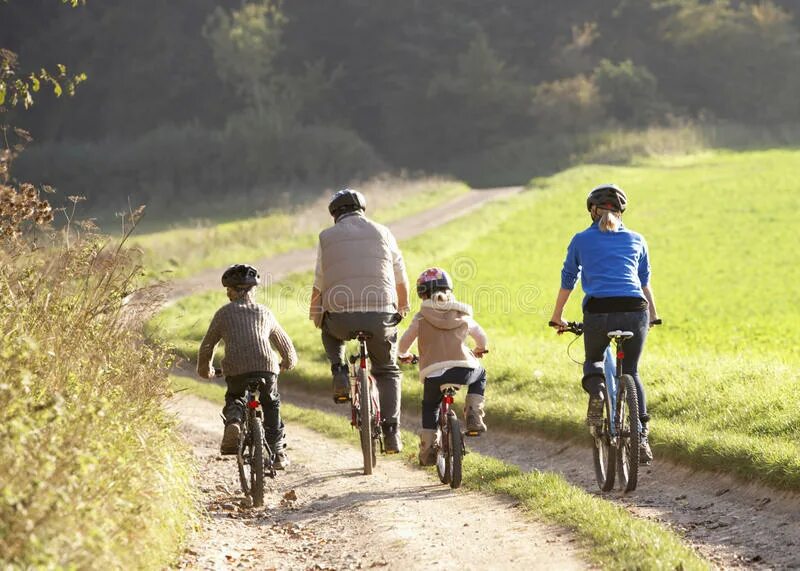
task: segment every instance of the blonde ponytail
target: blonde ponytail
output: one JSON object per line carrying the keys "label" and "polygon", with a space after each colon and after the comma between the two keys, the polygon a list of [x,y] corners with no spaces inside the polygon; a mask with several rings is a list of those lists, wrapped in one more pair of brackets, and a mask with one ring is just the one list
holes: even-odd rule
{"label": "blonde ponytail", "polygon": [[599,220],[598,225],[599,229],[603,232],[617,232],[621,225],[622,221],[619,213],[604,208],[594,207],[592,212],[594,220]]}

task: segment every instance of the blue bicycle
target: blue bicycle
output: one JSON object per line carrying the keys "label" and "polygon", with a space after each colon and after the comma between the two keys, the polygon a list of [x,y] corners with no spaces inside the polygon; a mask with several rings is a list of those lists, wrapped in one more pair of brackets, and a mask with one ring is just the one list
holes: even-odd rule
{"label": "blue bicycle", "polygon": [[[626,492],[634,491],[638,485],[639,451],[642,427],[639,418],[638,396],[634,380],[631,375],[621,374],[624,357],[624,342],[634,336],[633,332],[614,330],[607,333],[614,346],[606,349],[604,360],[605,386],[604,393],[604,406],[602,423],[590,427],[589,430],[594,442],[593,457],[596,480],[601,490],[605,492],[610,491],[614,488],[615,478],[618,474],[620,488]],[[568,322],[565,330],[579,336],[583,335],[583,323]]]}

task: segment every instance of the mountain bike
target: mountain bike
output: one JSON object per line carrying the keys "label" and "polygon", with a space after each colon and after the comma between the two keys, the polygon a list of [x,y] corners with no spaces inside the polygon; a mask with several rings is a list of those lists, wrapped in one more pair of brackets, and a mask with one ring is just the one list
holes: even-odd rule
{"label": "mountain bike", "polygon": [[[599,425],[590,426],[589,431],[594,441],[593,454],[594,467],[596,480],[601,490],[607,492],[614,488],[615,476],[619,476],[619,487],[626,492],[634,491],[638,485],[639,451],[641,429],[636,385],[631,375],[621,374],[624,357],[624,342],[635,335],[629,331],[614,330],[606,333],[615,347],[615,351],[609,343],[604,355],[604,371],[605,377],[603,418]],[[568,322],[565,329],[579,337],[583,334],[583,323]],[[551,326],[559,325],[550,321]]]}
{"label": "mountain bike", "polygon": [[[237,453],[237,460],[241,489],[245,496],[251,499],[253,507],[262,507],[264,502],[264,477],[276,478],[276,470],[274,466],[275,455],[265,438],[263,419],[263,413],[255,394],[265,387],[265,378],[255,377],[248,380],[244,397],[246,402],[245,409],[245,416],[239,438]],[[222,371],[216,370],[216,376],[222,376]]]}
{"label": "mountain bike", "polygon": [[365,475],[371,475],[377,461],[377,449],[384,453],[384,446],[382,438],[380,409],[378,392],[375,380],[368,372],[368,361],[367,340],[371,338],[373,334],[363,331],[352,332],[351,337],[357,339],[359,343],[359,350],[357,354],[350,355],[349,360],[352,367],[351,380],[351,425],[359,430]]}

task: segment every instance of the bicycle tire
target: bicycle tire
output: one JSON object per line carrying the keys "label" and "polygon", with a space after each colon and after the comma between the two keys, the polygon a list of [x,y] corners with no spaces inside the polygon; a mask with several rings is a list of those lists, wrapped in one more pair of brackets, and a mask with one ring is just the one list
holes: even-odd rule
{"label": "bicycle tire", "polygon": [[250,433],[246,423],[245,423],[239,437],[239,441],[237,455],[237,462],[239,474],[240,486],[243,494],[248,497],[251,497],[250,484],[250,479],[249,470],[245,469],[249,462],[245,460],[249,458],[249,445]]}
{"label": "bicycle tire", "polygon": [[616,449],[611,443],[610,425],[612,421],[608,394],[606,392],[603,410],[603,420],[599,433],[594,435],[593,458],[596,480],[602,492],[606,492],[610,491],[614,488],[614,484],[616,467]]}
{"label": "bicycle tire", "polygon": [[460,487],[462,482],[463,441],[463,437],[460,428],[460,424],[458,419],[452,411],[448,416],[449,448],[451,460],[450,463],[450,487],[456,489]]}
{"label": "bicycle tire", "polygon": [[617,469],[620,488],[626,492],[634,491],[638,484],[639,452],[640,441],[638,403],[638,397],[634,379],[629,375],[622,375],[620,379],[620,391],[617,404],[617,417],[619,421],[619,450],[617,456]]}
{"label": "bicycle tire", "polygon": [[265,473],[264,454],[264,430],[259,418],[253,418],[251,421],[251,448],[252,452],[251,457],[251,471],[250,475],[251,495],[254,507],[261,507],[264,503],[264,477]]}
{"label": "bicycle tire", "polygon": [[358,390],[359,404],[359,423],[360,441],[363,457],[364,475],[371,475],[373,472],[373,452],[374,444],[372,436],[372,407],[368,375],[364,369],[358,369],[358,380],[359,386]]}
{"label": "bicycle tire", "polygon": [[439,446],[437,452],[437,459],[436,461],[437,471],[440,481],[444,484],[449,484],[451,475],[450,464],[450,457],[449,450],[450,442],[448,426],[446,422],[444,425],[437,428]]}

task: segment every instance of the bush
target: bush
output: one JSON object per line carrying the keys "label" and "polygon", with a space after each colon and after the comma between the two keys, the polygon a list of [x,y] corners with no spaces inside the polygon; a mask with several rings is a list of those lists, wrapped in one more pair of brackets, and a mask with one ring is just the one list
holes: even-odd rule
{"label": "bush", "polygon": [[316,185],[335,186],[356,178],[365,178],[379,173],[386,167],[374,150],[353,132],[339,127],[313,127],[295,126],[278,133],[248,113],[231,118],[224,130],[209,129],[196,124],[160,127],[135,140],[110,139],[96,143],[59,142],[31,146],[16,162],[16,172],[26,179],[44,183],[57,180],[63,195],[84,195],[88,198],[86,207],[91,213],[125,210],[130,202],[167,210],[175,217],[198,213],[191,210],[200,203],[207,211],[217,205],[257,191],[266,204],[269,197],[276,198],[288,188],[298,188]]}
{"label": "bush", "polygon": [[630,59],[616,64],[604,58],[593,72],[593,80],[598,90],[608,116],[615,119],[624,125],[641,126],[652,124],[662,118],[667,110],[667,106],[659,100],[657,89],[657,81],[655,77],[646,67],[634,65]]}
{"label": "bush", "polygon": [[[191,491],[189,454],[174,434],[174,421],[167,417],[161,405],[169,393],[166,374],[170,359],[163,348],[142,342],[141,327],[144,306],[132,297],[140,270],[135,257],[93,234],[90,223],[64,234],[37,231],[25,226],[34,220],[14,216],[5,208],[0,214],[4,227],[14,227],[0,239],[0,359],[5,370],[0,388],[0,480],[4,483],[0,503],[0,567],[45,568],[162,568],[173,560],[195,509]],[[46,211],[34,190],[25,194],[0,183],[3,205],[37,202],[34,209],[46,220]]]}
{"label": "bush", "polygon": [[535,88],[533,101],[532,112],[536,118],[541,129],[549,133],[575,133],[585,131],[603,120],[605,115],[601,98],[597,87],[592,78],[584,75],[577,76],[540,84]]}

